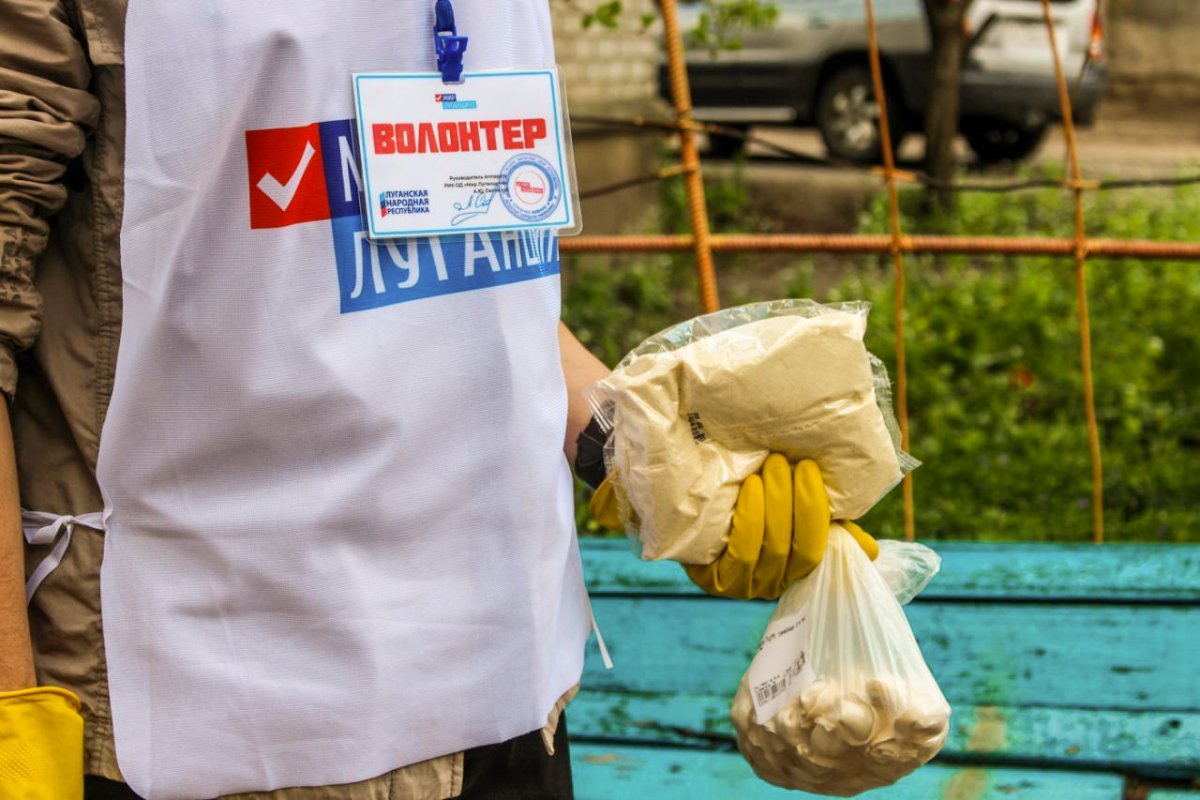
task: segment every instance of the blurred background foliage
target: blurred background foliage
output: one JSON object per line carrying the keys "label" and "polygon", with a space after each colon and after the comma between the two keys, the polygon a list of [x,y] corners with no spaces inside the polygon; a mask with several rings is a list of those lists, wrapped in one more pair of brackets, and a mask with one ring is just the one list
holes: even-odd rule
{"label": "blurred background foliage", "polygon": [[[1090,541],[1090,466],[1084,422],[1073,265],[1068,258],[946,256],[908,258],[907,331],[912,452],[925,463],[915,474],[918,536],[931,538]],[[1105,498],[1109,540],[1200,541],[1200,350],[1200,270],[1189,264],[1127,260],[1088,262],[1096,393],[1105,459]],[[565,265],[565,318],[586,345],[610,365],[649,335],[698,312],[691,254],[644,256],[570,256]],[[887,261],[876,256],[810,259],[796,256],[764,270],[764,256],[718,256],[719,284],[726,306],[787,296],[830,301],[865,299],[874,303],[867,345],[894,370],[892,277]],[[965,194],[952,216],[917,218],[921,198],[916,191],[903,194],[906,231],[971,235],[1070,236],[1072,221],[1068,195],[1054,189],[1016,194]],[[1189,240],[1200,238],[1200,187],[1093,195],[1088,206],[1089,234],[1106,237]],[[754,231],[770,224],[749,214],[748,191],[737,170],[706,185],[715,231]],[[888,495],[863,523],[878,536],[902,535],[902,505],[899,490]],[[678,181],[664,185],[659,231],[687,232],[686,204]],[[886,203],[881,194],[869,200],[856,222],[859,232],[887,232]],[[580,532],[602,535],[580,502]]]}

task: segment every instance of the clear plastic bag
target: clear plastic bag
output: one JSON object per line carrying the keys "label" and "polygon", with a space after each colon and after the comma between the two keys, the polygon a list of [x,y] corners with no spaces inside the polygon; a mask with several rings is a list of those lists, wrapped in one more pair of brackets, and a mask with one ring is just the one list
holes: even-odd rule
{"label": "clear plastic bag", "polygon": [[932,550],[917,544],[885,542],[874,565],[840,524],[832,524],[826,556],[813,573],[788,588],[772,616],[759,651],[739,686],[730,711],[741,752],[762,779],[780,786],[822,794],[847,796],[895,782],[932,758],[944,745],[949,728],[950,708],[922,656],[900,604],[917,594],[938,570],[941,561]]}
{"label": "clear plastic bag", "polygon": [[941,558],[937,553],[928,547],[917,543],[893,540],[882,540],[878,542],[880,553],[872,563],[890,591],[900,605],[906,605],[922,591],[940,570]]}
{"label": "clear plastic bag", "polygon": [[624,358],[612,374],[591,389],[588,396],[599,421],[610,432],[605,461],[626,531],[640,542],[642,558],[708,564],[724,549],[739,486],[774,450],[795,462],[809,457],[817,462],[826,484],[834,518],[855,519],[867,511],[919,463],[900,449],[886,369],[862,344],[869,304],[822,305],[809,300],[783,300],[738,307],[689,320],[650,338]]}

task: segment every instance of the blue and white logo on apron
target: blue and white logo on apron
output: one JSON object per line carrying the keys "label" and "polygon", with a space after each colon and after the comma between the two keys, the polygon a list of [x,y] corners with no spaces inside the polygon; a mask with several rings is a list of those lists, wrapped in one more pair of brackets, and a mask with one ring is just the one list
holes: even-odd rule
{"label": "blue and white logo on apron", "polygon": [[[486,232],[374,242],[367,237],[361,212],[362,186],[353,120],[345,119],[294,127],[246,131],[251,228],[275,228],[328,219],[331,225],[341,312],[347,313],[556,275],[560,270],[557,236],[549,230]],[[503,203],[523,219],[534,222],[549,218],[561,201],[562,185],[537,155],[523,153],[510,161],[498,191]],[[420,213],[422,199],[416,191],[394,190],[371,200],[398,213]]]}

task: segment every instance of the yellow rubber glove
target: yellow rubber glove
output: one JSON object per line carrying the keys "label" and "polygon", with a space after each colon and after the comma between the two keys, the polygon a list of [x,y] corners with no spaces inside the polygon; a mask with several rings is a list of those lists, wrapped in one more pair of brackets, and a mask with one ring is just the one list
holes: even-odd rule
{"label": "yellow rubber glove", "polygon": [[[802,461],[793,469],[782,454],[771,454],[764,463],[761,474],[748,477],[740,489],[726,549],[713,563],[706,565],[683,565],[691,580],[710,594],[741,599],[755,598],[774,599],[781,595],[788,585],[810,573],[823,559],[828,539],[830,522],[829,500],[819,469],[812,460]],[[878,545],[872,537],[852,522],[843,520],[843,524],[872,560],[878,555]]]}
{"label": "yellow rubber glove", "polygon": [[615,491],[612,486],[611,477],[606,477],[594,492],[589,502],[589,510],[595,520],[606,529],[618,531],[624,531],[624,526],[619,515]]}
{"label": "yellow rubber glove", "polygon": [[0,797],[10,800],[83,800],[83,721],[79,713],[79,699],[69,691],[53,687],[41,687],[0,694]]}

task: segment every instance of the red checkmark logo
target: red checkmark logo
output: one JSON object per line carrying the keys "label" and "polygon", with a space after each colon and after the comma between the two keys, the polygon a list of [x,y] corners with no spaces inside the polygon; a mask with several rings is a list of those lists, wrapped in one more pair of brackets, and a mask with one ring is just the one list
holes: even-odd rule
{"label": "red checkmark logo", "polygon": [[251,228],[273,228],[329,218],[330,214],[324,176],[318,125],[313,124],[300,127],[246,131],[246,144],[249,185]]}

